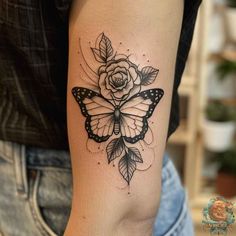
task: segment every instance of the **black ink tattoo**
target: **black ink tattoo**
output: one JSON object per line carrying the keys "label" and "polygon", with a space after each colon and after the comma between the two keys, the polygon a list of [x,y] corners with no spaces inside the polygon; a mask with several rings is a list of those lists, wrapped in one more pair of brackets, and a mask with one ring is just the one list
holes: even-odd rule
{"label": "black ink tattoo", "polygon": [[[97,39],[95,47],[91,49],[95,59],[100,65],[97,70],[95,78],[89,78],[94,82],[97,78],[96,91],[91,90],[87,88],[75,87],[72,89],[72,93],[78,103],[84,117],[86,117],[85,126],[89,138],[99,143],[104,142],[111,138],[106,148],[108,163],[109,164],[116,159],[120,158],[118,165],[119,172],[129,185],[134,173],[137,168],[137,163],[144,163],[139,149],[128,145],[128,143],[133,144],[138,142],[144,139],[145,135],[149,128],[148,122],[148,118],[151,117],[157,105],[164,94],[163,90],[159,88],[143,90],[143,87],[152,84],[155,80],[158,74],[159,70],[149,66],[144,67],[140,70],[137,65],[131,62],[127,56],[115,53],[109,38],[103,32]],[[94,72],[85,60],[84,63],[90,72]],[[83,52],[81,52],[84,61]]]}

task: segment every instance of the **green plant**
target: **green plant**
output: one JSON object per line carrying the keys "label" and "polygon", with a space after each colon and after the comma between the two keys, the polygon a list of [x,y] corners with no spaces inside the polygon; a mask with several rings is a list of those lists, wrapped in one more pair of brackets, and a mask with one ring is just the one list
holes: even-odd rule
{"label": "green plant", "polygon": [[234,8],[236,8],[236,0],[226,0],[227,6]]}
{"label": "green plant", "polygon": [[227,173],[236,176],[236,146],[232,148],[223,152],[216,154],[215,159],[215,160],[219,165],[219,172]]}
{"label": "green plant", "polygon": [[225,60],[223,61],[218,65],[216,69],[218,74],[219,74],[219,78],[220,80],[224,80],[225,79],[227,75],[234,73],[236,74],[236,61]]}
{"label": "green plant", "polygon": [[205,110],[206,116],[207,119],[212,121],[219,122],[223,122],[232,121],[236,120],[236,112],[234,107],[227,106],[225,105],[221,102],[217,100],[215,101],[213,101],[208,104]]}

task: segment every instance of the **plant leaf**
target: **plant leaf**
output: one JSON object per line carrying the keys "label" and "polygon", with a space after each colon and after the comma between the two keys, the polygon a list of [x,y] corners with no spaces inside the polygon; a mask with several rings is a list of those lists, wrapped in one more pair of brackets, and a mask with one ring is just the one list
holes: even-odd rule
{"label": "plant leaf", "polygon": [[144,86],[152,84],[155,80],[158,74],[159,70],[154,68],[150,66],[145,66],[147,67],[142,68],[141,73],[142,74],[141,81],[141,85],[145,85]]}
{"label": "plant leaf", "polygon": [[134,147],[130,147],[128,150],[129,155],[132,160],[136,162],[143,163],[143,160],[140,153],[138,149]]}
{"label": "plant leaf", "polygon": [[101,57],[103,58],[106,63],[107,59],[113,55],[113,50],[110,39],[103,33],[101,39],[101,40],[99,44],[99,48]]}
{"label": "plant leaf", "polygon": [[127,181],[128,185],[129,185],[134,173],[136,169],[136,162],[131,159],[128,153],[126,153],[120,160],[118,165],[120,174],[121,174],[126,181]]}
{"label": "plant leaf", "polygon": [[97,61],[102,63],[106,62],[104,58],[102,58],[100,54],[100,50],[95,48],[91,48],[91,49],[96,60]]}
{"label": "plant leaf", "polygon": [[118,139],[114,139],[107,145],[106,149],[108,161],[108,164],[115,159],[121,155],[124,149],[124,145],[123,140],[122,138],[116,138]]}

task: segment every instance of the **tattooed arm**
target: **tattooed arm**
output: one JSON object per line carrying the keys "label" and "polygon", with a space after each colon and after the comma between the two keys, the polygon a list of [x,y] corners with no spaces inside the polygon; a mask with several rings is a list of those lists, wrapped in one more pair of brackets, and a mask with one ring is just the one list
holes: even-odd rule
{"label": "tattooed arm", "polygon": [[115,1],[99,0],[75,1],[70,17],[69,48],[68,99],[68,128],[73,170],[73,181],[74,189],[72,211],[65,235],[70,236],[76,235],[101,236],[127,236],[131,235],[142,236],[152,234],[152,227],[159,203],[161,188],[161,169],[169,118],[176,55],[182,16],[182,0],[149,1],[139,0],[134,1],[124,0]]}

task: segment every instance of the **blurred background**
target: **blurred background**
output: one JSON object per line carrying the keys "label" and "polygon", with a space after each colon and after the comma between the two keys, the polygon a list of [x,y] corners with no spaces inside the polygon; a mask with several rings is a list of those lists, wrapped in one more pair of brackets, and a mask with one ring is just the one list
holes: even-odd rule
{"label": "blurred background", "polygon": [[[203,217],[202,210],[208,203],[210,199],[216,196],[222,196],[235,203],[236,208],[236,99],[236,0],[203,0],[198,16],[192,45],[188,59],[185,71],[179,91],[180,99],[180,126],[168,141],[167,150],[175,165],[188,192],[189,204],[195,228],[195,232],[196,236],[210,236],[209,230],[205,229],[202,223]],[[231,236],[236,236],[236,222],[226,235]]]}
{"label": "blurred background", "polygon": [[[167,149],[177,168],[188,193],[192,216],[195,226],[195,231],[197,236],[209,235],[209,230],[204,229],[202,222],[203,218],[202,211],[211,198],[220,195],[236,203],[236,141],[235,137],[236,107],[236,0],[205,0],[202,4],[198,18],[191,50],[181,85],[179,89],[181,109],[180,108],[181,120],[180,125],[176,133],[170,138]],[[236,225],[228,232],[228,235],[236,235]]]}

